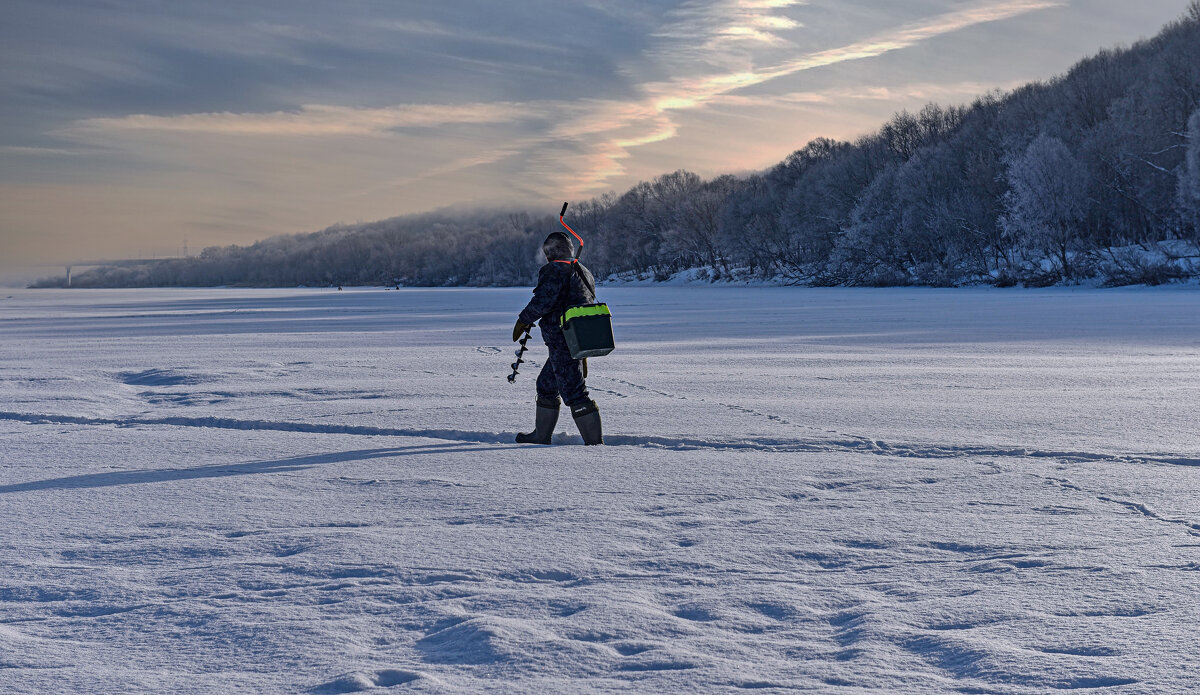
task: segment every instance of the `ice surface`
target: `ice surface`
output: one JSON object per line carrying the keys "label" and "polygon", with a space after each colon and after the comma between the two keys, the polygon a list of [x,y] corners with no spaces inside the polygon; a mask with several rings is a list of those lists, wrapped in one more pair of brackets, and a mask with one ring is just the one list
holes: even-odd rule
{"label": "ice surface", "polygon": [[516,386],[508,385],[511,326],[528,290],[220,290],[18,291],[0,309],[0,692],[564,692],[898,692],[1041,693],[1072,689],[1116,694],[1200,691],[1200,289],[892,290],[601,288],[614,313],[619,350],[589,363],[610,446],[584,449],[565,411],[553,447],[515,445],[511,434],[533,424],[533,380],[545,350],[536,339]]}

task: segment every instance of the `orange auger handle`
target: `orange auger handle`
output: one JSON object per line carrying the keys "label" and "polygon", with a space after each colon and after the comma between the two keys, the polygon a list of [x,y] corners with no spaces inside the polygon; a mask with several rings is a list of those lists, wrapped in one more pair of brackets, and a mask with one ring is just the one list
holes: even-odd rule
{"label": "orange auger handle", "polygon": [[564,218],[569,202],[564,202],[563,206],[560,212],[560,222],[579,242],[580,246],[578,252],[576,252],[574,260],[578,260],[582,252],[584,243],[582,239],[570,226],[565,223]]}

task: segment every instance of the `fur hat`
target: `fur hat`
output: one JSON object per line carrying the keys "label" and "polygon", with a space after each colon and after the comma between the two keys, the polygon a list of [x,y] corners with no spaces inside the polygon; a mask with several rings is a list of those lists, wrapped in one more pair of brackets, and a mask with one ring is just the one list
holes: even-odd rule
{"label": "fur hat", "polygon": [[571,260],[574,256],[572,244],[566,234],[560,231],[556,231],[549,234],[543,243],[542,249],[547,259],[552,261],[557,260]]}

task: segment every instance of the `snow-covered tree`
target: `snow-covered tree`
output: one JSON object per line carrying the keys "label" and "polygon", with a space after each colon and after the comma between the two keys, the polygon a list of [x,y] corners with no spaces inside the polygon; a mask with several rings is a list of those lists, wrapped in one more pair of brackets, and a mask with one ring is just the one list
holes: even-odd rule
{"label": "snow-covered tree", "polygon": [[1076,158],[1062,141],[1042,133],[1024,151],[1010,162],[1007,174],[1009,190],[1004,196],[1005,213],[1002,220],[1005,230],[1029,245],[1049,253],[1059,265],[1064,280],[1073,276],[1071,258],[1072,245],[1086,216],[1088,201],[1087,195],[1088,179],[1086,167]]}
{"label": "snow-covered tree", "polygon": [[[1188,138],[1184,165],[1180,168],[1177,195],[1181,216],[1191,227],[1194,236],[1200,241],[1200,108],[1190,118],[1186,134]],[[1200,2],[1195,6],[1200,12]]]}

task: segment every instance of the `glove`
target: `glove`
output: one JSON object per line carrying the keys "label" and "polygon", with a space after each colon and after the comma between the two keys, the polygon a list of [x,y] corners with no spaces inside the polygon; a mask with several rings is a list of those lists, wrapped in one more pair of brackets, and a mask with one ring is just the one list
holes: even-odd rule
{"label": "glove", "polygon": [[513,341],[515,342],[519,341],[522,336],[532,328],[532,326],[522,323],[518,318],[513,330]]}
{"label": "glove", "polygon": [[582,358],[582,374],[584,379],[587,379],[588,373],[587,358]]}

